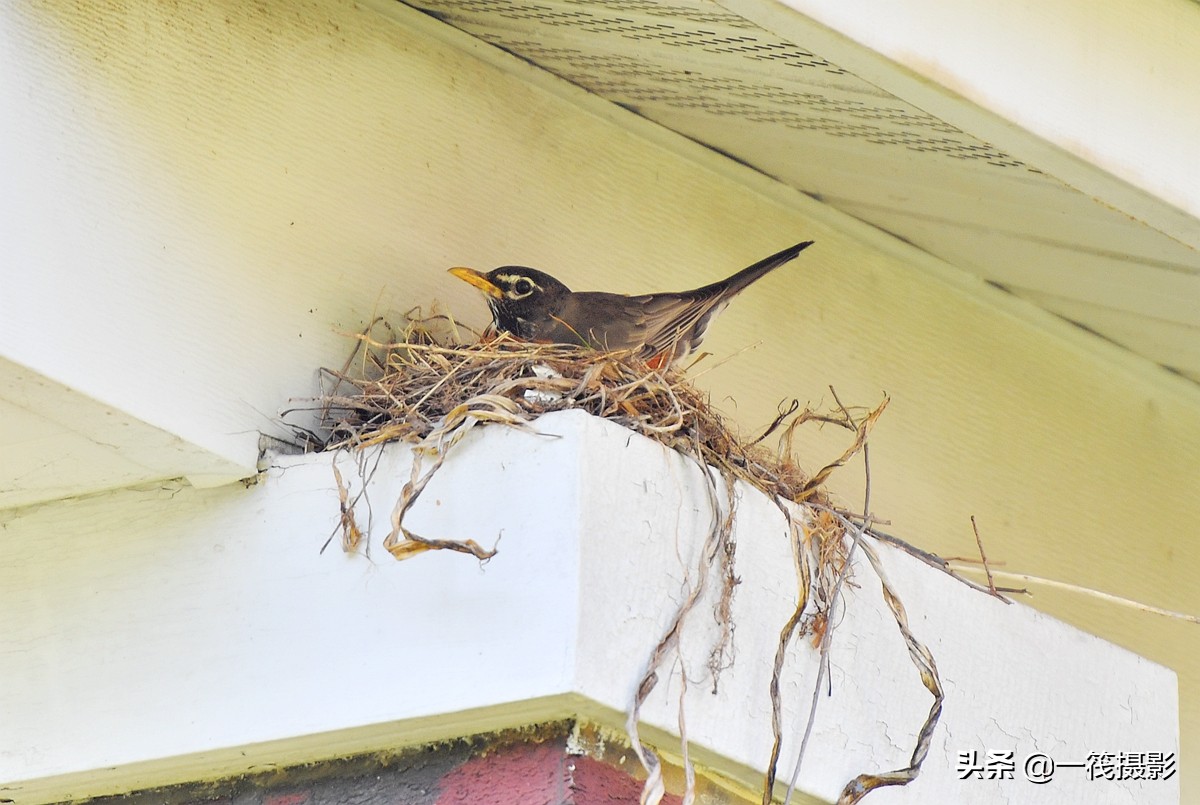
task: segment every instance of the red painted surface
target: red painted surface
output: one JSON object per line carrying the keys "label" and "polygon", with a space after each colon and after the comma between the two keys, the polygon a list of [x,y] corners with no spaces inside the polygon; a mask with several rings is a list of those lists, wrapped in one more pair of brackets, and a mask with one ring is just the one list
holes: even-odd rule
{"label": "red painted surface", "polygon": [[562,745],[548,743],[517,745],[472,758],[445,775],[442,779],[436,805],[454,805],[458,803],[472,803],[476,805],[560,805],[571,802],[566,776],[565,759]]}
{"label": "red painted surface", "polygon": [[298,792],[274,794],[268,794],[263,798],[262,805],[304,805],[310,801],[310,792],[309,791]]}
{"label": "red painted surface", "polygon": [[[566,754],[560,743],[514,745],[472,758],[443,776],[436,805],[456,805],[463,802],[478,805],[626,805],[639,802],[642,783],[615,767],[590,757]],[[666,795],[662,805],[681,805],[681,797]]]}
{"label": "red painted surface", "polygon": [[[573,756],[566,759],[573,768],[570,789],[573,797],[567,801],[576,805],[616,805],[616,803],[635,803],[639,802],[643,782],[631,777],[619,769],[601,761],[585,756]],[[681,805],[681,797],[669,794],[662,798],[663,805]]]}

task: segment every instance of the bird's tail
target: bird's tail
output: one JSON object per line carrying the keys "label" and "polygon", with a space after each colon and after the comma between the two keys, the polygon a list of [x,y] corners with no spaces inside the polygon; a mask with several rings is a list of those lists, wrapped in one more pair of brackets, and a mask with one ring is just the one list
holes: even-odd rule
{"label": "bird's tail", "polygon": [[805,241],[783,250],[753,264],[726,279],[693,291],[698,296],[706,296],[714,292],[719,292],[727,298],[732,296],[771,271],[781,266],[797,257],[801,251],[812,245],[814,241]]}

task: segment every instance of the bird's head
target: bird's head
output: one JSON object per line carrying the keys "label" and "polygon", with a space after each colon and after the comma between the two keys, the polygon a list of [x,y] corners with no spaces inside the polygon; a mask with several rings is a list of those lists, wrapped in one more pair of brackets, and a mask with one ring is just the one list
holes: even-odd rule
{"label": "bird's head", "polygon": [[570,290],[567,286],[544,272],[523,266],[501,266],[485,274],[466,267],[450,268],[449,272],[479,289],[484,293],[492,313],[495,326],[500,332],[508,332],[520,338],[537,339],[539,329],[550,324]]}

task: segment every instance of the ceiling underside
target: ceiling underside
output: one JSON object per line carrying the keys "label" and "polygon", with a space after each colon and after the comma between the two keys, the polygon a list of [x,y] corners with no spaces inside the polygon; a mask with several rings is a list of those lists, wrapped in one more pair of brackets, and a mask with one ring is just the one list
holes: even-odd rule
{"label": "ceiling underside", "polygon": [[1029,164],[871,84],[797,42],[787,41],[709,0],[408,0],[410,5],[689,138],[725,154],[1182,375],[1200,383],[1200,252],[1055,178],[1051,166]]}

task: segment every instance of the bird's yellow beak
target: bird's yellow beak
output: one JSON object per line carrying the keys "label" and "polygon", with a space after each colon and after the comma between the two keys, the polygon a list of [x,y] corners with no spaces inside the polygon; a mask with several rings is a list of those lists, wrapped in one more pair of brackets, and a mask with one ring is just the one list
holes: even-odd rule
{"label": "bird's yellow beak", "polygon": [[473,269],[465,267],[454,267],[447,270],[452,274],[462,280],[474,286],[490,296],[498,299],[503,297],[503,292],[500,287],[491,282],[485,275]]}

